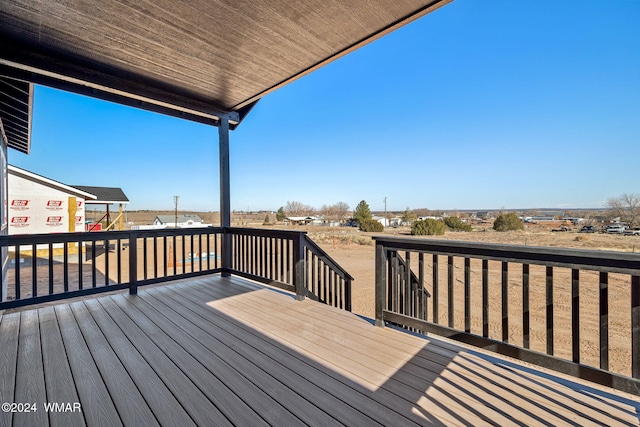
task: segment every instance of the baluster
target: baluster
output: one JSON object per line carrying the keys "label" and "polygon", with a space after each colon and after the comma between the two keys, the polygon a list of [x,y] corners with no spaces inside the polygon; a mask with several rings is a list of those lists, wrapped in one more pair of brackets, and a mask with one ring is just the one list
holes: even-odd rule
{"label": "baluster", "polygon": [[455,324],[454,301],[454,256],[448,256],[448,262],[447,260],[448,270],[448,326],[453,328]]}
{"label": "baluster", "polygon": [[580,329],[579,324],[580,320],[579,299],[579,269],[572,269],[571,305],[572,317],[572,359],[574,363],[580,363]]}
{"label": "baluster", "polygon": [[37,245],[33,243],[32,248],[32,297],[36,297],[38,293],[37,284]]}
{"label": "baluster", "polygon": [[547,354],[552,355],[554,354],[554,310],[553,287],[553,267],[547,265],[546,270],[546,342]]}
{"label": "baluster", "polygon": [[65,293],[69,291],[69,281],[68,260],[68,246],[67,242],[63,242],[63,279],[64,291]]}
{"label": "baluster", "polygon": [[424,286],[425,281],[424,272],[424,253],[420,252],[418,256],[419,270],[419,279],[418,288],[420,292],[419,297],[420,299],[419,318],[423,320],[428,320],[427,315],[427,307],[426,294]]}
{"label": "baluster", "polygon": [[502,290],[501,294],[502,299],[501,303],[502,307],[502,341],[508,344],[509,340],[509,330],[508,307],[508,262],[502,262]]}
{"label": "baluster", "polygon": [[631,357],[632,373],[632,377],[640,380],[640,276],[632,276],[631,281],[631,321],[632,337],[631,341],[632,353]]}
{"label": "baluster", "polygon": [[599,272],[599,313],[600,317],[599,326],[599,342],[600,364],[600,368],[607,371],[609,367],[608,318],[608,272]]}
{"label": "baluster", "polygon": [[[54,292],[54,275],[53,252],[53,244],[49,242],[48,247],[48,253],[49,263],[48,267],[49,271],[49,295],[52,295]],[[95,275],[95,269],[94,271],[94,277]],[[94,288],[95,286],[95,280],[94,282]]]}
{"label": "baluster", "polygon": [[470,284],[471,280],[471,273],[470,258],[465,257],[464,262],[464,310],[465,328],[465,332],[470,333],[471,329],[471,300],[470,296],[471,292],[471,288]]}
{"label": "baluster", "polygon": [[439,267],[438,264],[438,255],[433,253],[432,260],[433,264],[432,268],[433,284],[432,294],[433,304],[433,322],[437,325],[439,322],[439,294],[438,283],[439,279],[438,272]]}
{"label": "baluster", "polygon": [[407,316],[413,316],[412,307],[412,285],[410,263],[410,251],[405,251],[405,272],[404,283],[405,281],[404,291],[405,295],[404,296],[405,303],[404,312]]}
{"label": "baluster", "polygon": [[487,259],[483,259],[482,262],[482,311],[483,333],[483,337],[488,338],[489,336],[489,266],[488,268],[489,263]]}
{"label": "baluster", "polygon": [[523,315],[523,347],[529,350],[530,346],[530,266],[527,264],[523,264],[523,282],[522,293]]}

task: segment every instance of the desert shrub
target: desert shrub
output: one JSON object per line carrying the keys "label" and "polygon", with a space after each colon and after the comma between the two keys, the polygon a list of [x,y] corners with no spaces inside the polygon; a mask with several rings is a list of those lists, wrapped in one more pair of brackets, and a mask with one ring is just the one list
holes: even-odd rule
{"label": "desert shrub", "polygon": [[359,229],[362,231],[369,232],[380,232],[384,231],[384,226],[378,221],[370,219],[368,219],[360,221]]}
{"label": "desert shrub", "polygon": [[445,225],[449,228],[454,231],[461,231],[468,232],[472,231],[471,225],[467,223],[462,221],[459,217],[445,217],[444,220]]}
{"label": "desert shrub", "polygon": [[504,214],[500,214],[495,220],[493,225],[493,229],[497,231],[505,231],[524,230],[524,226],[522,222],[518,216],[514,213],[508,213]]}
{"label": "desert shrub", "polygon": [[446,228],[446,226],[444,222],[440,220],[429,219],[415,221],[412,223],[411,230],[411,235],[444,235]]}

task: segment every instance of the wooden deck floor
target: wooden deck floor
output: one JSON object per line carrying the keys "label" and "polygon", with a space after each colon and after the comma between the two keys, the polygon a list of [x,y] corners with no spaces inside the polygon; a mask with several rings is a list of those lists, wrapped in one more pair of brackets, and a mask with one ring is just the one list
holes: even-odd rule
{"label": "wooden deck floor", "polygon": [[[38,411],[27,413],[0,412],[0,426],[74,426],[127,426],[320,425],[386,426],[425,425],[640,425],[640,403],[637,398],[562,377],[436,339],[426,339],[389,328],[380,329],[358,316],[310,301],[296,302],[291,296],[240,279],[215,276],[139,290],[139,296],[112,295],[0,316],[0,401],[35,404]],[[80,403],[81,412],[46,412],[44,402],[53,403]]]}

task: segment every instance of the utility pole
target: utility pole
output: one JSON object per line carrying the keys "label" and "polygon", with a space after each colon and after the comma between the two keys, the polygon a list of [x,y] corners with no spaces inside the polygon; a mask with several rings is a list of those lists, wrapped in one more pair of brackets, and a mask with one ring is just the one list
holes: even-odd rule
{"label": "utility pole", "polygon": [[384,199],[385,211],[385,225],[383,226],[387,227],[388,223],[387,214],[387,198],[385,195]]}
{"label": "utility pole", "polygon": [[178,226],[178,201],[180,196],[174,196],[175,214],[175,220],[174,225],[176,229]]}

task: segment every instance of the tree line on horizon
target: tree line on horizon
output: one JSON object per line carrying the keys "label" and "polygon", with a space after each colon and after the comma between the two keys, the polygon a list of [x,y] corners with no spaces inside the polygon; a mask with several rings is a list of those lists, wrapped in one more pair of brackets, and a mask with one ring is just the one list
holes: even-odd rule
{"label": "tree line on horizon", "polygon": [[[279,208],[276,214],[276,221],[282,221],[287,217],[321,215],[324,219],[332,221],[342,221],[353,218],[360,222],[372,219],[371,211],[366,201],[362,200],[351,213],[349,204],[341,201],[331,205],[323,205],[318,209],[298,201],[287,201],[286,205]],[[607,199],[606,208],[612,218],[620,218],[620,221],[628,223],[632,227],[640,225],[640,194],[624,193],[619,196]],[[427,216],[442,216],[444,211],[432,211],[428,209],[411,209],[407,207],[401,215],[402,222],[413,223],[420,217]],[[517,229],[512,216],[506,216],[509,212],[500,212],[499,229]],[[462,230],[467,228],[462,226],[462,222],[448,223],[445,227]],[[449,217],[464,219],[468,214],[455,212]],[[565,214],[573,217],[572,212],[566,210]],[[507,217],[508,226],[501,222]]]}

